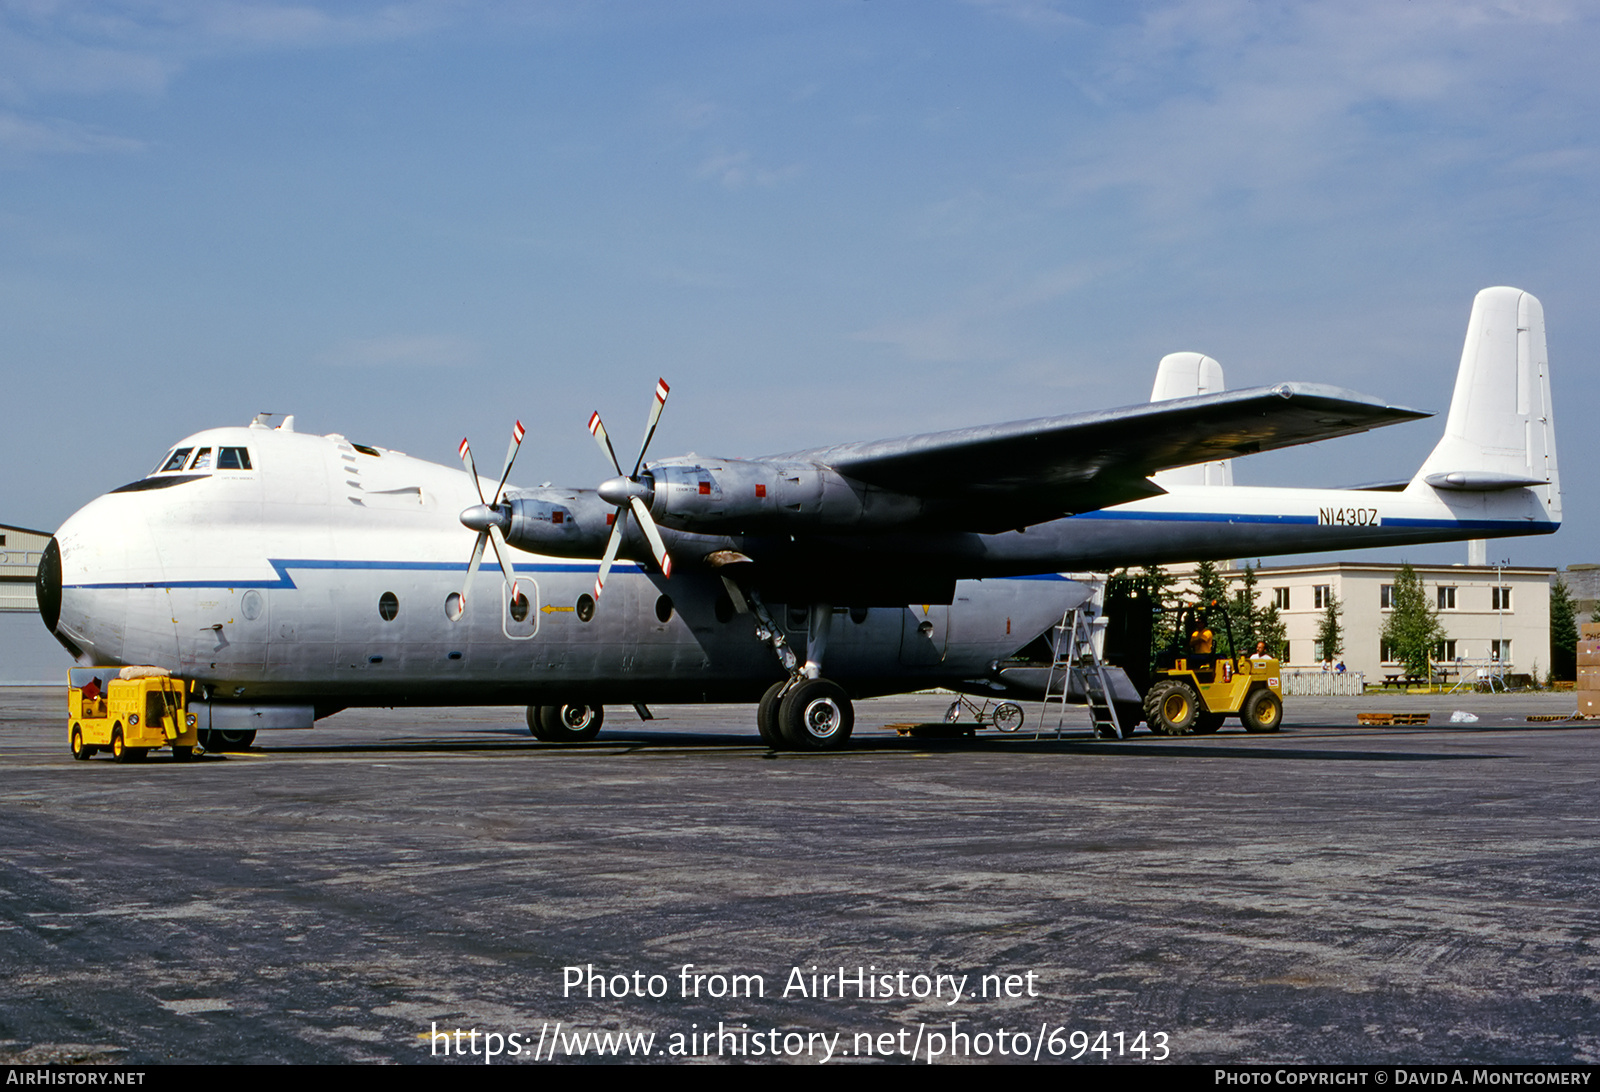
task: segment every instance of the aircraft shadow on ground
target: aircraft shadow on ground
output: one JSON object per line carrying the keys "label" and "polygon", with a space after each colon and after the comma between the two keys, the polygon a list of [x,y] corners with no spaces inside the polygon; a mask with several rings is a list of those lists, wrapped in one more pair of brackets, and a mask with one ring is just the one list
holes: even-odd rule
{"label": "aircraft shadow on ground", "polygon": [[[1218,758],[1265,760],[1362,762],[1425,762],[1495,759],[1510,757],[1490,752],[1444,753],[1418,751],[1354,750],[1276,746],[1284,737],[1189,740],[1158,739],[1141,735],[1127,741],[1097,740],[1088,738],[976,737],[949,739],[855,736],[844,750],[827,752],[771,751],[757,737],[678,731],[609,731],[597,740],[577,743],[542,743],[529,738],[479,739],[378,740],[370,742],[287,746],[257,745],[255,755],[507,754],[564,756],[709,751],[747,751],[772,760],[838,760],[872,754],[952,754],[1111,757],[1139,759]],[[207,755],[203,760],[228,759],[229,754]]]}

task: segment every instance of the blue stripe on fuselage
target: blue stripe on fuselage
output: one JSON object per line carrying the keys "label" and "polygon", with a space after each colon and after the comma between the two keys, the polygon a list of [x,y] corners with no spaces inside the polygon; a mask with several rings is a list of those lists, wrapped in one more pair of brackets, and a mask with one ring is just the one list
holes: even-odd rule
{"label": "blue stripe on fuselage", "polygon": [[[1107,509],[1071,516],[1071,520],[1102,520],[1144,522],[1214,523],[1218,524],[1319,525],[1319,516],[1298,514],[1267,514],[1196,512],[1148,512]],[[1550,533],[1558,529],[1561,524],[1547,521],[1515,520],[1482,520],[1381,517],[1378,523],[1367,527],[1406,529],[1455,529],[1471,531],[1529,533],[1530,528],[1538,529],[1533,533]],[[1346,529],[1351,525],[1321,524],[1330,527]],[[1491,533],[1481,537],[1498,537]]]}
{"label": "blue stripe on fuselage", "polygon": [[[106,582],[64,585],[73,589],[179,588],[295,589],[299,587],[288,573],[290,569],[313,570],[466,572],[469,563],[314,559],[266,560],[278,574],[277,579]],[[549,562],[512,564],[513,573],[592,573],[597,567],[597,562],[554,563]],[[1063,581],[1070,579],[1057,573],[1045,573],[992,579]],[[639,563],[619,560],[614,565],[639,570]],[[481,566],[483,573],[498,573],[497,567]]]}
{"label": "blue stripe on fuselage", "polygon": [[[77,589],[177,588],[225,588],[294,589],[298,587],[288,573],[290,569],[313,570],[348,570],[467,572],[468,562],[432,562],[308,559],[267,559],[268,564],[279,574],[277,579],[104,582],[65,585]],[[511,565],[513,573],[569,572],[593,571],[598,563],[575,562],[570,564],[552,563],[528,563]],[[498,573],[498,567],[481,566],[483,573]],[[619,561],[615,565],[638,568],[638,563]]]}

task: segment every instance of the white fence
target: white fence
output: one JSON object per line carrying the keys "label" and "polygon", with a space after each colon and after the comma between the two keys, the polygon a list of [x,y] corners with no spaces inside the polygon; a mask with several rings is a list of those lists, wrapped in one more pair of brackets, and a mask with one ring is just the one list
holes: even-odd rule
{"label": "white fence", "polygon": [[1317,671],[1281,671],[1284,696],[1361,696],[1364,691],[1365,675],[1361,672],[1328,672]]}

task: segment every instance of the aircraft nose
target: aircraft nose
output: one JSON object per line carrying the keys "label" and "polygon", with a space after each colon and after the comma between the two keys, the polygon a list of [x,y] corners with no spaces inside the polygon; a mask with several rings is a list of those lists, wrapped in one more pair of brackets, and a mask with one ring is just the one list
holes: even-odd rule
{"label": "aircraft nose", "polygon": [[83,649],[60,629],[63,601],[63,573],[61,548],[56,538],[52,537],[47,545],[36,573],[35,584],[36,600],[42,621],[55,639],[76,659],[83,655]]}
{"label": "aircraft nose", "polygon": [[36,596],[39,612],[47,628],[54,634],[60,618],[62,599],[62,571],[60,546],[53,536],[44,550],[36,575]]}

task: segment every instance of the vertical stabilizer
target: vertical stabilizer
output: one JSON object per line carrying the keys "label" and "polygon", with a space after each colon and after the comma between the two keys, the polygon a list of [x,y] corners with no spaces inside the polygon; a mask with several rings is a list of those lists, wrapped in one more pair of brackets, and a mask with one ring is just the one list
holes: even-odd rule
{"label": "vertical stabilizer", "polygon": [[[1183,352],[1166,355],[1160,362],[1150,401],[1155,402],[1225,391],[1223,371],[1219,361],[1199,353]],[[1233,485],[1231,461],[1219,460],[1191,466],[1161,471],[1152,476],[1152,480],[1164,488],[1176,485]]]}
{"label": "vertical stabilizer", "polygon": [[1561,521],[1561,505],[1543,312],[1540,302],[1533,295],[1507,286],[1483,289],[1475,298],[1444,436],[1413,479],[1412,489],[1423,485],[1448,493],[1501,493],[1528,488],[1538,497],[1540,511],[1528,518]]}

